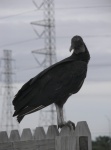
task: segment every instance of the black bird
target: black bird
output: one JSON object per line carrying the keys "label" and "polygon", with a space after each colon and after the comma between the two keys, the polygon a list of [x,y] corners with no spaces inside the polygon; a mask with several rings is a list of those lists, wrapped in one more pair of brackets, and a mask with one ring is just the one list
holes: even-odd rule
{"label": "black bird", "polygon": [[87,67],[90,57],[90,55],[86,46],[81,37],[76,35],[71,40],[71,44],[70,51],[74,50],[71,56],[53,65],[44,70],[36,76],[28,81],[29,82],[25,83],[15,96],[13,103],[15,111],[13,115],[13,116],[17,116],[17,119],[19,123],[20,123],[24,116],[39,110],[50,105],[50,104],[54,103],[56,107],[57,113],[57,117],[58,127],[61,127],[60,128],[65,125],[74,126],[74,125],[71,121],[67,122],[64,121],[63,114],[63,106],[64,104],[71,95],[77,93],[80,89],[82,86],[87,73]]}

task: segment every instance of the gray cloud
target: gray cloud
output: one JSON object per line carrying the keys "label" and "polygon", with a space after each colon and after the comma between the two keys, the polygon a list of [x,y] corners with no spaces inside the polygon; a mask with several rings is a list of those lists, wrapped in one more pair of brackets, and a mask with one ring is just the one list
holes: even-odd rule
{"label": "gray cloud", "polygon": [[[111,2],[108,0],[95,0],[91,1],[87,0],[75,0],[77,1],[69,0],[63,0],[65,1],[56,0],[55,3],[56,34],[56,38],[57,56],[58,61],[67,57],[72,53],[69,53],[70,40],[74,35],[78,34],[82,36],[89,50],[91,55],[91,59],[89,65],[88,74],[84,85],[82,90],[75,96],[71,97],[66,106],[66,110],[67,118],[77,121],[80,120],[88,120],[92,130],[99,130],[99,127],[102,126],[100,130],[104,129],[104,131],[107,131],[107,119],[105,123],[104,114],[110,114],[111,112],[109,107],[111,106],[110,99],[111,95],[109,90],[111,85],[110,83],[111,79],[111,16],[111,7],[98,7],[101,6],[111,6]],[[21,1],[13,0],[10,1],[6,0],[1,0],[0,3],[0,56],[2,57],[3,54],[2,49],[8,49],[12,50],[14,59],[16,60],[16,69],[14,69],[17,79],[20,83],[19,87],[25,82],[40,72],[44,68],[36,68],[37,64],[32,55],[31,52],[33,50],[44,47],[44,43],[43,39],[39,40],[35,39],[37,38],[30,24],[31,21],[41,20],[42,16],[43,15],[41,11],[36,12],[30,12],[26,13],[16,16],[10,17],[6,17],[8,16],[27,11],[36,9],[31,0],[25,0]],[[37,116],[36,112],[35,114],[29,116],[24,119],[21,125],[22,128],[27,126],[32,128],[32,123],[28,121],[32,119],[34,124],[33,127],[37,126],[37,121],[34,120]],[[40,32],[43,30],[37,27],[36,28]],[[94,8],[86,8],[91,5]],[[70,9],[62,9],[70,7]],[[80,7],[76,9],[71,8]],[[81,7],[87,7],[85,8],[79,8]],[[71,115],[72,111],[74,115]],[[2,67],[0,69],[2,72]],[[98,109],[100,111],[97,113]],[[77,99],[77,101],[74,100]]]}

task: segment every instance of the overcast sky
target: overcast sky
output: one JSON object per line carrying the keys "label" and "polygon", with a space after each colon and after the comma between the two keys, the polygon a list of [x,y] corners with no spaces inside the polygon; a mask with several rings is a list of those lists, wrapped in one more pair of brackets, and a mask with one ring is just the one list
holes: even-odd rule
{"label": "overcast sky", "polygon": [[[71,38],[75,35],[79,35],[82,36],[90,52],[91,58],[88,69],[88,74],[84,84],[82,88],[78,94],[70,97],[67,102],[65,106],[65,112],[67,120],[71,120],[76,123],[83,120],[87,121],[91,131],[93,137],[100,135],[109,135],[109,119],[111,122],[111,1],[109,0],[60,0],[55,0],[55,10],[56,32],[56,49],[57,61],[61,60],[70,55],[69,51],[70,43]],[[36,40],[37,37],[30,23],[33,21],[38,21],[43,19],[43,14],[41,10],[37,11],[35,6],[31,0],[9,0],[0,0],[0,57],[3,57],[3,49],[12,50],[13,56],[16,62],[16,68],[13,69],[16,74],[16,78],[14,77],[17,87],[18,88],[32,77],[38,73],[44,68],[36,68],[37,64],[31,52],[31,51],[39,48],[43,48],[44,44],[43,40]],[[22,130],[22,128],[29,127],[33,129],[38,125],[38,114],[40,113],[35,113],[24,118],[20,126]],[[2,73],[3,67],[3,61],[1,61],[1,66],[0,70]],[[2,100],[3,98],[1,94],[0,104],[2,107]],[[36,27],[40,34],[41,32],[40,28]],[[42,1],[39,0],[38,4],[39,5]],[[1,86],[2,82],[3,77],[1,79]]]}

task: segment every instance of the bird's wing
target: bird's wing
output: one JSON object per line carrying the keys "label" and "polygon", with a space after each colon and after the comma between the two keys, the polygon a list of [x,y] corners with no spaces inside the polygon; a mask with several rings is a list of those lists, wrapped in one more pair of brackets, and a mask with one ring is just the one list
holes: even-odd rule
{"label": "bird's wing", "polygon": [[75,61],[77,62],[71,61],[73,62],[67,62],[66,64],[56,67],[54,70],[52,69],[49,74],[48,72],[48,77],[51,79],[48,81],[48,85],[46,85],[44,86],[44,90],[46,94],[48,93],[47,97],[54,102],[58,101],[62,99],[68,98],[69,96],[70,95],[75,93],[78,92],[82,85],[86,76],[87,70],[87,63],[86,63],[82,61]]}
{"label": "bird's wing", "polygon": [[52,68],[47,70],[41,77],[37,77],[32,79],[23,86],[16,96],[14,101],[13,102],[15,109],[15,114],[13,115],[19,115],[17,114],[24,115],[25,115],[41,109],[42,108],[47,106],[61,99],[63,99],[69,95],[67,94],[74,93],[77,91],[78,87],[80,87],[83,82],[85,77],[86,77],[87,68],[87,64],[85,62],[81,61],[76,62],[72,61],[67,61],[63,63],[60,63]]}
{"label": "bird's wing", "polygon": [[71,57],[69,57],[65,59],[52,65],[41,72],[36,76],[35,76],[31,82],[29,83],[32,84],[38,79],[39,79],[50,70],[56,67],[57,66],[65,63],[66,65],[67,62],[71,62],[75,60]]}
{"label": "bird's wing", "polygon": [[57,66],[58,66],[67,62],[70,62],[74,60],[70,57],[69,57],[65,59],[59,62],[58,62],[55,64],[47,68],[41,72],[33,78],[28,81],[28,82],[24,84],[15,96],[12,102],[12,103],[14,106],[15,111],[14,115],[16,115],[18,111],[19,111],[25,107],[28,103],[30,99],[26,99],[26,96],[30,94],[30,97],[33,90],[34,91],[33,89],[36,88],[36,91],[38,86],[39,88],[40,84],[40,79],[45,76],[48,71],[49,73],[49,71]]}
{"label": "bird's wing", "polygon": [[64,63],[73,61],[73,59],[69,57],[65,59],[47,68],[41,72],[33,78],[28,81],[29,82],[25,83],[15,96],[15,98],[14,98],[12,103],[14,104],[12,105],[16,105],[17,101],[19,101],[19,99],[21,99],[31,91],[33,86],[37,83],[38,80],[39,82],[40,78],[41,78],[49,71],[55,67],[61,65],[59,64],[64,64]]}

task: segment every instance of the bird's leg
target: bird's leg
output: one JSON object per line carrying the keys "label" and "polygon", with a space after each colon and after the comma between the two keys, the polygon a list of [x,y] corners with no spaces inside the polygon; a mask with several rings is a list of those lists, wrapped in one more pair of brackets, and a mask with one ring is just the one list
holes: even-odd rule
{"label": "bird's leg", "polygon": [[63,126],[67,126],[71,129],[75,129],[75,124],[74,123],[70,121],[66,122],[64,120],[63,111],[63,107],[61,107],[56,104],[55,104],[57,112],[57,116],[58,128],[62,128]]}
{"label": "bird's leg", "polygon": [[75,127],[75,124],[74,123],[70,121],[66,122],[64,120],[63,111],[63,107],[61,107],[56,104],[55,103],[57,114],[57,118],[58,128],[62,128],[63,126],[67,126],[72,130],[73,129],[74,131]]}
{"label": "bird's leg", "polygon": [[57,114],[57,118],[58,128],[62,128],[66,123],[64,120],[63,111],[63,107],[61,107],[56,104],[55,103]]}

